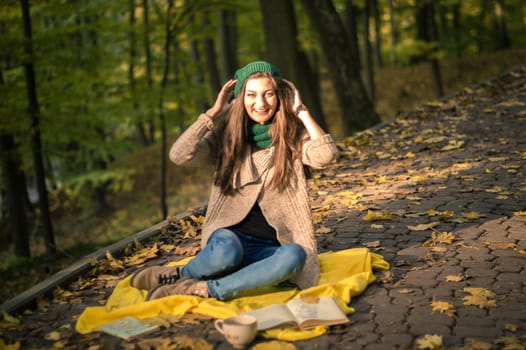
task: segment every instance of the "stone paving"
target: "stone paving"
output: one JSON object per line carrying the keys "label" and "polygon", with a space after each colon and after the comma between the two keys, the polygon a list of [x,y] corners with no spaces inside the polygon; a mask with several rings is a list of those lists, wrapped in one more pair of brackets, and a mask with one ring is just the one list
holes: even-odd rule
{"label": "stone paving", "polygon": [[[393,265],[391,270],[378,276],[380,280],[351,302],[357,311],[350,318],[352,323],[347,332],[336,336],[328,335],[334,348],[371,349],[395,349],[418,348],[420,340],[435,334],[441,336],[444,347],[486,348],[483,347],[525,349],[526,339],[526,176],[526,72],[523,68],[483,84],[468,89],[439,103],[426,105],[401,117],[382,128],[362,133],[346,145],[349,161],[340,161],[334,170],[319,180],[321,190],[333,198],[352,190],[350,201],[332,202],[333,207],[326,220],[333,233],[321,239],[321,246],[333,250],[366,245],[383,256]],[[380,218],[392,213],[393,219],[365,222],[363,209],[376,210]],[[470,305],[470,295],[465,288],[482,288],[490,294]],[[434,302],[448,302],[448,307],[441,312],[430,305]],[[326,199],[318,198],[318,203],[327,203]]]}
{"label": "stone paving", "polygon": [[[381,255],[392,265],[390,270],[377,273],[377,280],[349,304],[355,309],[349,324],[332,327],[321,337],[288,344],[298,349],[526,349],[526,67],[521,67],[479,85],[473,86],[440,101],[427,104],[378,127],[356,135],[341,144],[342,158],[333,166],[315,174],[311,184],[313,211],[321,251],[345,249],[364,246]],[[77,295],[83,303],[53,303],[43,312],[26,313],[22,321],[33,326],[5,332],[2,338],[11,342],[23,336],[27,348],[52,348],[56,342],[42,340],[46,333],[39,328],[50,323],[62,331],[62,345],[66,348],[103,348],[142,349],[159,347],[145,343],[126,343],[101,334],[80,335],[73,331],[75,317],[88,305],[95,305],[105,299],[112,289],[94,285]],[[205,340],[209,349],[230,349],[208,319],[178,324],[154,336],[174,338],[182,334]],[[252,347],[265,344],[268,340],[258,338]]]}

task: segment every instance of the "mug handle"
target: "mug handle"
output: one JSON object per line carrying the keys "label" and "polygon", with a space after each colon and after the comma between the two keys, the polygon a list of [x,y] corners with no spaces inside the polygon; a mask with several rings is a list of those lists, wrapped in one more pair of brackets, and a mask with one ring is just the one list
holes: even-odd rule
{"label": "mug handle", "polygon": [[214,324],[216,329],[222,334],[224,334],[223,327],[223,320],[221,319],[219,319],[214,322]]}

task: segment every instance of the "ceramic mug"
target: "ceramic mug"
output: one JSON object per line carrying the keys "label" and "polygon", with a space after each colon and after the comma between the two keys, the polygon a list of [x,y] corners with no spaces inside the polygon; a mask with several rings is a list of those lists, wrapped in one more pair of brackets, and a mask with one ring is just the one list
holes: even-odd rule
{"label": "ceramic mug", "polygon": [[254,316],[248,315],[240,315],[221,320],[215,320],[215,326],[218,331],[223,334],[227,341],[235,348],[240,349],[245,347],[253,341],[257,334],[257,320]]}

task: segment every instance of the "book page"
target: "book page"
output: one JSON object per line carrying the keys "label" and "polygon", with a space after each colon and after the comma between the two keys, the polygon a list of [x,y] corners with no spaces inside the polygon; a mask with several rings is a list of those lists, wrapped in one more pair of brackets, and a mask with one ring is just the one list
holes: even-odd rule
{"label": "book page", "polygon": [[105,333],[116,336],[123,339],[127,340],[139,335],[151,332],[159,328],[159,326],[155,325],[151,325],[144,323],[137,319],[132,317],[124,317],[124,318],[108,323],[101,325],[100,330]]}
{"label": "book page", "polygon": [[247,314],[255,316],[257,318],[257,322],[258,330],[262,330],[271,328],[279,326],[297,326],[295,322],[294,317],[287,308],[284,304],[275,304],[255,310],[242,313]]}
{"label": "book page", "polygon": [[309,328],[321,325],[328,325],[348,322],[347,316],[345,314],[341,309],[334,298],[325,296],[319,298],[317,303],[308,303],[298,298],[290,300],[287,305],[292,314],[293,313],[297,323],[302,328]]}

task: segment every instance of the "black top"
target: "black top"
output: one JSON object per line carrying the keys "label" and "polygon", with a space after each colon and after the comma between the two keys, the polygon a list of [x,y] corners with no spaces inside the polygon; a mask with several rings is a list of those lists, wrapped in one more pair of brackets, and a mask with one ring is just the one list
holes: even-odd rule
{"label": "black top", "polygon": [[277,241],[276,230],[270,226],[263,214],[261,209],[257,202],[252,208],[243,221],[231,227],[231,229],[236,229],[244,233],[258,238]]}

